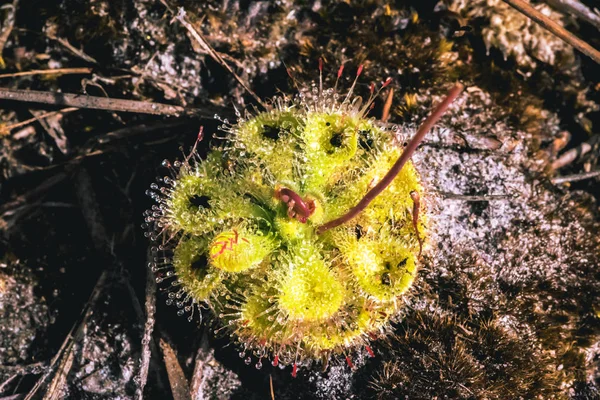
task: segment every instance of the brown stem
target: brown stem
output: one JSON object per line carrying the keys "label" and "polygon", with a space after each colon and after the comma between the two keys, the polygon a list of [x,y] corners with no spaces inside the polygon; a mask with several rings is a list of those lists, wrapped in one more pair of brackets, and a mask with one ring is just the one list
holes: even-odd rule
{"label": "brown stem", "polygon": [[380,182],[374,187],[361,199],[357,205],[352,208],[345,214],[340,217],[320,226],[317,230],[317,234],[322,234],[328,230],[344,224],[354,218],[366,208],[395,178],[412,155],[425,136],[432,127],[441,117],[449,106],[461,92],[464,88],[462,84],[456,83],[447,96],[436,108],[421,126],[415,135],[408,144],[402,154]]}

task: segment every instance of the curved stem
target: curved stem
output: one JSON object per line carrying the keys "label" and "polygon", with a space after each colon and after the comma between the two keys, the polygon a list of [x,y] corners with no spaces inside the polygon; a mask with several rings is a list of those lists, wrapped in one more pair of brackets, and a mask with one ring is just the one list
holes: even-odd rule
{"label": "curved stem", "polygon": [[447,96],[435,109],[420,127],[396,162],[379,183],[374,187],[361,199],[357,205],[352,208],[345,214],[320,226],[317,230],[317,234],[322,234],[328,230],[344,224],[354,218],[364,210],[395,178],[412,155],[425,136],[433,126],[441,117],[450,105],[458,96],[462,91],[464,87],[461,83],[456,83],[450,91]]}

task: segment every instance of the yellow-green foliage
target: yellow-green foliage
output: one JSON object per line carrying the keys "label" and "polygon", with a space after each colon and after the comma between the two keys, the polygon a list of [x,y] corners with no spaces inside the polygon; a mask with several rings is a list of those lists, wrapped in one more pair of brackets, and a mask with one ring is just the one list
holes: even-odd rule
{"label": "yellow-green foliage", "polygon": [[[286,364],[305,359],[320,359],[325,354],[344,354],[350,348],[368,344],[371,337],[378,336],[403,302],[398,300],[410,287],[416,274],[419,245],[412,220],[413,208],[410,191],[422,192],[418,174],[410,161],[393,181],[356,219],[319,235],[317,227],[340,216],[356,204],[388,172],[403,150],[396,145],[398,132],[383,128],[376,121],[364,118],[359,104],[338,101],[331,91],[293,102],[279,100],[271,110],[241,119],[235,124],[223,127],[230,136],[223,147],[210,153],[206,159],[180,163],[174,177],[157,197],[160,204],[156,220],[165,237],[177,242],[171,260],[179,291],[174,294],[182,307],[189,302],[209,306],[221,327],[229,330],[245,351]],[[313,208],[307,221],[297,218],[297,210],[280,191],[290,189]],[[424,234],[426,222],[420,213],[419,230]]]}

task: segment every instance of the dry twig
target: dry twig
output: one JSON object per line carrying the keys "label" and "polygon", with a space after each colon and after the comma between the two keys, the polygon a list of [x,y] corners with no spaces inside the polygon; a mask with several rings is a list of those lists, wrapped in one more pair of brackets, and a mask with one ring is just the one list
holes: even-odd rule
{"label": "dry twig", "polygon": [[1,205],[0,206],[0,218],[4,218],[10,216],[13,210],[25,204],[30,204],[44,196],[48,190],[65,179],[68,176],[64,173],[60,173],[45,180],[40,184],[35,186],[33,189],[26,193],[16,197],[12,200]]}
{"label": "dry twig", "polygon": [[580,39],[557,23],[548,17],[544,15],[539,11],[523,0],[502,0],[547,30],[595,61],[600,65],[600,52],[591,46],[586,42]]}
{"label": "dry twig", "polygon": [[4,381],[5,382],[0,383],[0,394],[2,394],[6,389],[11,382],[19,376],[18,374],[14,374]]}
{"label": "dry twig", "polygon": [[204,381],[204,375],[203,373],[205,364],[205,360],[209,345],[208,342],[208,337],[205,331],[201,339],[199,347],[196,354],[195,360],[195,364],[192,379],[190,386],[190,396],[192,400],[197,400],[204,399],[204,396],[202,392],[202,384]]}
{"label": "dry twig", "polygon": [[0,365],[0,373],[13,373],[17,375],[38,374],[46,371],[48,367],[47,362],[37,362],[32,364],[22,365]]}
{"label": "dry twig", "polygon": [[507,200],[513,199],[517,197],[517,194],[509,195],[511,194],[499,195],[500,194],[492,195],[463,195],[451,193],[441,192],[440,194],[444,199],[461,201],[474,202],[486,201]]}
{"label": "dry twig", "polygon": [[596,27],[596,28],[600,30],[600,16],[578,0],[545,0],[549,5],[558,10],[575,15],[576,17],[581,19]]}
{"label": "dry twig", "polygon": [[55,105],[89,109],[97,109],[111,111],[127,112],[169,116],[190,116],[213,119],[214,116],[203,110],[166,104],[131,100],[107,98],[77,94],[48,92],[42,91],[10,89],[8,88],[0,88],[0,100],[7,100]]}
{"label": "dry twig", "polygon": [[87,54],[81,50],[76,48],[72,45],[70,43],[67,39],[59,38],[53,36],[49,36],[49,38],[55,40],[73,54],[78,57],[90,63],[94,64],[98,64],[97,60]]}
{"label": "dry twig", "polygon": [[[156,284],[153,272],[148,267],[147,272],[145,306],[146,312],[146,319],[142,341],[142,352],[138,377],[137,381],[138,387],[136,388],[135,399],[143,400],[143,394],[145,386],[147,382],[149,368],[151,356],[151,351],[150,346],[152,342],[152,334],[154,329],[156,306]],[[151,260],[152,256],[149,251],[147,259]]]}
{"label": "dry twig", "polygon": [[585,173],[569,175],[558,177],[552,179],[552,183],[556,184],[560,184],[572,182],[580,181],[597,177],[600,177],[600,170],[596,170],[598,171],[593,171]]}
{"label": "dry twig", "polygon": [[556,170],[568,165],[580,157],[591,151],[595,146],[600,145],[600,135],[594,135],[588,141],[581,144],[577,147],[569,150],[564,153],[556,160],[552,164],[552,168]]}
{"label": "dry twig", "polygon": [[[56,377],[64,376],[68,373],[67,368],[69,365],[68,361],[73,350],[74,345],[83,338],[88,321],[93,312],[108,279],[109,273],[105,270],[100,276],[83,310],[80,320],[75,323],[63,342],[60,348],[52,360],[47,371],[35,384],[24,400],[29,400],[33,399],[37,392],[46,381],[55,368],[58,362],[61,361],[61,365],[53,382],[57,382]],[[51,384],[49,389],[57,387]],[[45,395],[53,393],[48,390]]]}
{"label": "dry twig", "polygon": [[70,108],[65,108],[61,110],[44,113],[40,115],[34,117],[20,122],[5,126],[0,126],[0,136],[9,134],[13,129],[19,128],[23,126],[29,125],[31,123],[50,117],[60,114],[64,114],[78,110],[78,108],[74,107],[68,107]]}

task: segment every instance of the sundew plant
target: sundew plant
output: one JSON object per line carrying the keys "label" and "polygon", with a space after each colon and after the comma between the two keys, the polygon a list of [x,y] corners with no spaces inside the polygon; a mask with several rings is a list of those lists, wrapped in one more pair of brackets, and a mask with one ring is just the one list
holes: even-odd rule
{"label": "sundew plant", "polygon": [[421,208],[423,190],[418,173],[410,158],[424,136],[462,89],[458,83],[404,147],[406,133],[396,126],[391,127],[367,116],[376,96],[390,83],[389,79],[376,91],[373,84],[367,101],[353,94],[362,66],[348,93],[340,94],[336,88],[323,90],[321,65],[320,83],[299,91],[295,98],[275,97],[264,112],[238,112],[235,124],[224,120],[221,128],[222,143],[201,160],[195,149],[181,161],[163,163],[171,172],[151,187],[149,194],[157,203],[145,215],[148,235],[155,243],[151,267],[157,274],[157,282],[171,280],[167,303],[177,305],[180,316],[188,313],[191,321],[196,307],[209,309],[215,323],[215,332],[228,334],[240,349],[240,357],[260,368],[264,359],[276,366],[291,365],[294,377],[300,364],[319,359],[326,365],[331,356],[343,356],[352,368],[351,352],[361,346],[372,357],[371,341],[386,335],[387,327],[397,314],[416,275],[427,228],[427,215]]}

